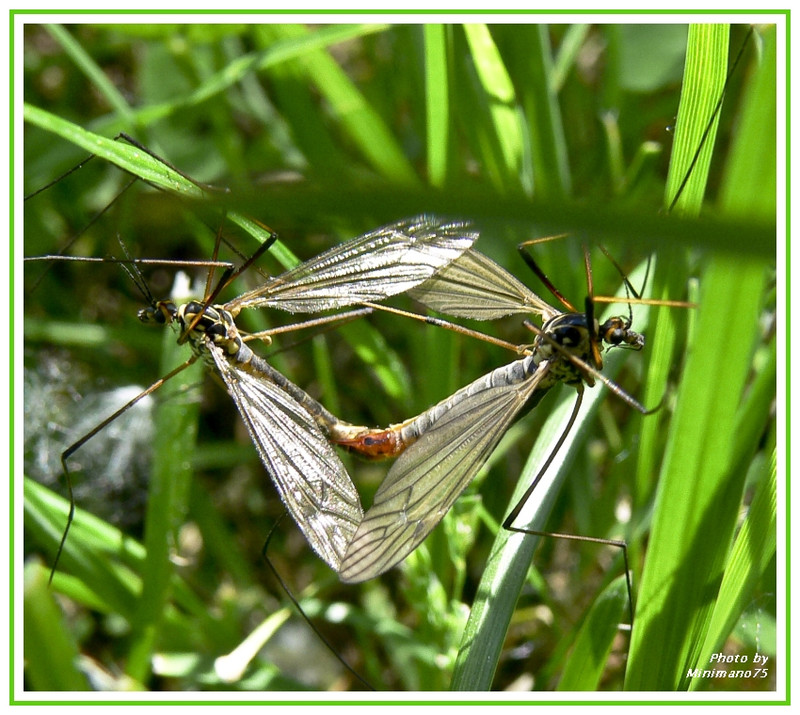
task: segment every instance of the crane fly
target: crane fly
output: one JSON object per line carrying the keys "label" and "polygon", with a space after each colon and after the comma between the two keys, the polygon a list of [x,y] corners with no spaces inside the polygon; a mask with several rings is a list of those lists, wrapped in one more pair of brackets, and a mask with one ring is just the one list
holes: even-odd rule
{"label": "crane fly", "polygon": [[[358,493],[331,443],[366,429],[342,422],[252,351],[244,341],[261,335],[242,336],[234,323],[235,316],[244,308],[276,307],[293,313],[326,311],[382,299],[406,291],[425,280],[469,248],[478,236],[465,222],[423,216],[399,221],[343,243],[222,305],[210,305],[211,300],[234,276],[228,271],[205,302],[193,301],[177,307],[172,301],[154,301],[142,281],[129,271],[151,304],[138,315],[144,323],[176,324],[181,330],[179,341],[188,341],[194,353],[191,358],[136,397],[63,452],[61,465],[68,477],[67,459],[83,444],[131,406],[199,358],[222,378],[282,499],[313,549],[336,571],[363,515]],[[59,554],[67,536],[69,523],[59,546]]]}
{"label": "crane fly", "polygon": [[[400,562],[425,539],[484,464],[508,428],[524,408],[533,408],[553,385],[563,383],[576,387],[578,394],[570,426],[580,408],[584,385],[593,386],[598,378],[631,405],[643,412],[647,410],[601,374],[603,344],[641,350],[645,338],[631,329],[631,317],[613,317],[600,324],[594,316],[594,301],[587,297],[585,312],[563,312],[547,304],[499,265],[472,248],[410,294],[430,308],[456,316],[492,319],[515,313],[537,313],[543,320],[542,329],[529,325],[537,335],[526,356],[489,372],[418,416],[385,430],[370,430],[340,445],[371,457],[398,456],[376,494],[342,560],[340,576],[346,582],[360,582],[377,576]],[[504,524],[510,525],[544,472],[543,470]],[[591,273],[587,272],[590,297],[592,292]]]}

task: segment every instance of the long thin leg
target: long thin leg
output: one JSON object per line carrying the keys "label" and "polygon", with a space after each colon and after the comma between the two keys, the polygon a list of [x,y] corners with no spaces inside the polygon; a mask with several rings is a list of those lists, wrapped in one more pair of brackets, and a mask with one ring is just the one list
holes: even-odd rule
{"label": "long thin leg", "polygon": [[264,544],[262,551],[262,557],[278,583],[298,612],[305,621],[309,627],[336,658],[350,673],[370,691],[375,691],[374,687],[363,677],[341,656],[330,642],[314,624],[301,606],[291,589],[267,555],[268,546],[277,527],[281,520],[288,514],[285,510],[280,518],[271,527]]}
{"label": "long thin leg", "polygon": [[633,592],[627,553],[627,545],[625,541],[569,534],[539,531],[515,526],[512,524],[518,517],[532,493],[539,483],[551,464],[557,453],[564,443],[575,422],[582,403],[584,389],[582,384],[578,391],[578,395],[567,425],[542,466],[529,487],[505,519],[502,525],[505,530],[517,533],[593,543],[618,547],[622,550],[624,562],[628,597],[630,623],[632,628],[634,611],[633,604]]}
{"label": "long thin leg", "polygon": [[50,573],[49,581],[51,584],[65,544],[75,514],[75,503],[73,489],[67,461],[78,449],[112,422],[138,402],[159,388],[167,381],[187,368],[196,361],[197,356],[193,356],[173,370],[155,382],[105,419],[61,453],[61,462],[69,499],[69,510],[66,525],[60,541]]}

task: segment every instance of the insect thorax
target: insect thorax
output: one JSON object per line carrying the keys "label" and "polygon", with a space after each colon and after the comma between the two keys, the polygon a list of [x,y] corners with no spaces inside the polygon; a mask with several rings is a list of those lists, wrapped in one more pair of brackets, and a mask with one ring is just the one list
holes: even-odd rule
{"label": "insect thorax", "polygon": [[594,365],[593,341],[597,343],[597,324],[595,320],[594,331],[589,330],[586,315],[582,313],[566,313],[554,317],[545,323],[535,345],[535,352],[540,360],[550,361],[549,373],[553,382],[563,382],[569,384],[582,383],[585,379],[584,374],[576,364],[570,360],[567,354],[574,356],[587,363]]}
{"label": "insect thorax", "polygon": [[197,316],[203,308],[202,302],[192,301],[183,305],[178,309],[175,317],[183,334],[187,332],[187,328],[191,327],[187,335],[187,339],[195,353],[207,362],[211,360],[205,341],[209,340],[222,349],[227,356],[237,356],[245,345],[239,333],[231,313],[225,310],[220,306],[210,306],[206,308],[199,320],[192,326]]}

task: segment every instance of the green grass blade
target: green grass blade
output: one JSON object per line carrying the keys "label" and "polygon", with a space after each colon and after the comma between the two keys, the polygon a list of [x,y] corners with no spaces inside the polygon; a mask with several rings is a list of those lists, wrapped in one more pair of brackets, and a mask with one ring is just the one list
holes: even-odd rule
{"label": "green grass blade", "polygon": [[[124,546],[125,538],[118,530],[108,529],[84,528],[84,517],[90,518],[90,526],[96,527],[96,520],[77,510],[53,580],[55,590],[61,590],[61,572],[68,573],[78,580],[79,588],[73,583],[69,586],[73,593],[80,591],[84,601],[93,605],[100,604],[103,611],[121,614],[129,619],[136,605],[136,597],[140,584],[127,568],[120,566],[115,550],[125,555],[130,553]],[[53,558],[66,525],[68,508],[66,501],[56,496],[31,480],[25,480],[25,525],[37,543]],[[103,538],[97,539],[99,533]]]}
{"label": "green grass blade", "polygon": [[488,118],[482,135],[483,159],[489,171],[494,175],[497,188],[518,188],[519,177],[523,169],[524,145],[520,111],[515,91],[502,57],[487,26],[480,24],[467,24],[464,28],[477,78],[478,88],[476,92],[481,108]]}
{"label": "green grass blade", "polygon": [[598,690],[614,640],[619,632],[619,624],[624,619],[629,597],[626,580],[624,576],[615,580],[596,600],[580,630],[573,649],[558,686],[559,691],[593,691]]}
{"label": "green grass blade", "polygon": [[[683,667],[705,623],[709,591],[718,588],[722,562],[730,542],[741,497],[744,474],[735,483],[728,474],[730,435],[734,433],[734,416],[748,370],[754,335],[746,336],[739,331],[720,333],[719,326],[740,324],[756,326],[764,277],[761,266],[745,267],[737,261],[717,260],[705,273],[698,314],[698,335],[717,335],[716,341],[698,341],[687,363],[678,396],[678,403],[671,427],[673,431],[658,486],[654,519],[637,608],[626,687],[635,690],[669,689],[678,688]],[[646,644],[660,642],[657,654]],[[725,389],[708,389],[724,385]]]}
{"label": "green grass blade", "polygon": [[[671,156],[664,201],[667,208],[688,176],[688,182],[683,188],[681,206],[685,215],[697,215],[702,204],[718,123],[717,117],[709,130],[708,121],[717,106],[719,94],[713,95],[712,89],[720,90],[724,84],[727,67],[727,26],[689,26],[678,121]],[[653,337],[647,352],[647,378],[644,391],[644,404],[657,404],[664,398],[673,366],[679,357],[677,353],[681,333],[685,328],[686,318],[673,308],[659,308],[655,314]],[[667,414],[663,409],[643,422],[635,481],[634,494],[636,510],[648,514],[657,482],[656,478],[663,455],[663,436]],[[662,241],[658,251],[653,283],[653,297],[660,299],[689,298],[685,294],[689,271],[686,256],[674,246]],[[631,543],[631,558],[635,571],[639,572],[642,556],[638,542]],[[690,174],[689,171],[703,136],[705,143]]]}
{"label": "green grass blade", "polygon": [[[388,127],[366,100],[356,86],[328,53],[322,50],[314,50],[304,54],[301,60],[295,60],[291,62],[298,75],[311,82],[327,101],[341,129],[360,150],[367,161],[381,176],[399,185],[415,186],[418,182],[416,175]],[[299,25],[272,25],[263,27],[262,31],[269,42],[304,37],[311,31]]]}
{"label": "green grass blade", "polygon": [[93,154],[114,164],[135,176],[152,185],[184,197],[203,200],[205,194],[199,186],[165,164],[143,151],[124,142],[113,140],[86,130],[77,125],[29,104],[24,104],[24,121],[55,134]]}
{"label": "green grass blade", "polygon": [[[561,198],[571,193],[571,181],[563,119],[557,96],[557,80],[546,26],[537,26],[524,33],[515,33],[514,37],[520,40],[518,49],[523,80],[528,89],[523,95],[522,104],[529,136],[527,140],[530,147],[533,184],[537,195],[544,199]],[[563,63],[571,60],[569,45],[583,35],[579,26],[565,40],[567,47],[561,56],[562,64],[558,71],[563,72],[567,69]],[[536,61],[527,59],[531,52]]]}
{"label": "green grass blade", "polygon": [[[688,688],[687,669],[707,666],[697,661],[726,566],[744,488],[745,469],[735,469],[742,447],[737,441],[737,412],[751,367],[752,354],[761,337],[758,322],[762,307],[766,265],[759,262],[744,264],[733,256],[719,255],[708,261],[703,277],[698,311],[695,343],[686,363],[659,482],[651,537],[638,602],[626,687],[633,690]],[[764,124],[761,107],[743,121],[732,152],[722,203],[727,211],[752,218],[774,216],[774,192],[769,191],[769,173],[774,174],[774,135],[763,128],[775,124],[774,116]],[[763,96],[769,113],[769,93],[774,94],[774,56],[767,52],[751,90],[760,98],[748,107],[759,105]],[[754,189],[753,164],[766,169],[764,193]],[[659,643],[657,653],[650,644]]]}
{"label": "green grass blade", "polygon": [[[679,209],[685,215],[698,215],[702,203],[719,120],[718,115],[709,129],[708,123],[716,108],[726,78],[729,28],[724,25],[693,26],[689,28],[686,60],[679,112],[665,194],[665,205],[669,207],[687,176],[689,181],[682,188]],[[663,308],[658,311],[649,359],[645,399],[648,404],[658,403],[665,392],[670,370],[675,361],[679,328],[682,318],[674,308]],[[662,416],[657,414],[643,425],[636,490],[637,497],[643,505],[649,502],[655,485],[653,481],[661,448]],[[653,296],[660,299],[677,299],[684,296],[688,271],[685,257],[671,246],[662,244],[656,266]],[[701,153],[694,159],[702,138],[704,142]]]}
{"label": "green grass blade", "polygon": [[[697,664],[709,664],[704,667],[713,667],[711,656],[722,651],[724,643],[749,603],[756,584],[775,555],[777,527],[776,520],[777,504],[776,464],[774,452],[770,463],[764,466],[765,474],[759,480],[755,495],[734,543],[705,639],[696,660]],[[704,682],[700,679],[693,679],[688,686],[690,690],[701,688]]]}
{"label": "green grass blade", "polygon": [[66,52],[99,90],[123,121],[130,126],[135,126],[135,118],[131,107],[122,94],[75,38],[60,25],[51,24],[47,26],[48,31],[57,42],[63,47]]}
{"label": "green grass blade", "polygon": [[[137,682],[145,682],[150,675],[154,650],[160,646],[158,635],[165,610],[172,597],[171,590],[172,578],[175,568],[171,557],[177,550],[178,530],[186,518],[189,484],[193,472],[191,459],[196,441],[199,410],[198,399],[189,388],[203,379],[203,363],[199,360],[171,380],[161,391],[159,408],[155,417],[154,460],[149,487],[144,539],[146,554],[142,569],[142,592],[132,622],[134,634],[126,673]],[[187,357],[189,350],[177,344],[174,331],[165,331],[161,365],[163,375]]]}
{"label": "green grass blade", "polygon": [[[730,27],[724,24],[690,26],[682,92],[675,133],[676,137],[671,160],[666,192],[668,209],[677,200],[676,210],[680,213],[687,211],[692,214],[696,214],[703,201],[709,168],[714,148],[714,140],[719,122],[719,113],[715,115],[727,75],[728,42]],[[683,185],[686,176],[689,180]]]}
{"label": "green grass blade", "polygon": [[77,667],[79,652],[77,646],[64,622],[63,616],[49,587],[47,569],[36,563],[28,563],[24,572],[24,601],[25,635],[24,650],[26,662],[26,678],[31,688],[40,691],[65,691],[88,690],[88,683],[85,676]]}
{"label": "green grass blade", "polygon": [[442,187],[446,181],[450,148],[450,105],[448,49],[452,43],[448,40],[451,30],[446,25],[433,24],[424,26],[425,58],[426,127],[427,132],[426,145],[428,147],[427,170],[429,181],[434,187]]}
{"label": "green grass blade", "polygon": [[[89,131],[77,125],[29,104],[24,104],[24,121],[60,136],[96,156],[106,160],[153,186],[187,199],[202,201],[212,198],[199,185],[144,151],[123,141],[116,141]],[[259,222],[237,211],[231,211],[226,214],[229,220],[243,229],[261,244],[272,237],[272,233]],[[271,249],[272,254],[288,268],[300,262],[281,242],[276,242]]]}

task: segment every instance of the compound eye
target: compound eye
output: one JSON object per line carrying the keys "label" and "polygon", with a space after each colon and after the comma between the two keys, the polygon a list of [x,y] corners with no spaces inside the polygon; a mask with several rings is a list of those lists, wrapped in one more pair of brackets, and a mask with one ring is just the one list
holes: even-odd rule
{"label": "compound eye", "polygon": [[156,323],[162,325],[167,324],[168,318],[171,314],[168,307],[160,304],[156,307],[150,307],[144,308],[138,311],[137,316],[140,321],[144,323]]}
{"label": "compound eye", "polygon": [[147,307],[149,308],[144,308],[138,311],[137,316],[141,322],[146,323],[157,322],[160,314],[151,307]]}

